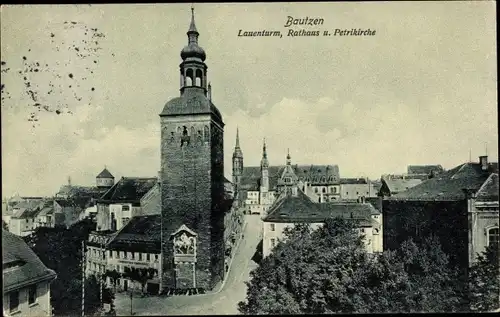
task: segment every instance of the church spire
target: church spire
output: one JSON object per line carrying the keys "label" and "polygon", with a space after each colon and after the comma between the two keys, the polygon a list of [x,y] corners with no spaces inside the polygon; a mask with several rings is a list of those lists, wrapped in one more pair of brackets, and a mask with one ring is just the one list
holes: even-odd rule
{"label": "church spire", "polygon": [[239,130],[237,126],[236,141],[236,148],[239,148],[240,147],[239,140]]}
{"label": "church spire", "polygon": [[233,158],[243,158],[243,155],[240,147],[239,138],[239,129],[237,128],[236,138],[236,142],[233,154]]}
{"label": "church spire", "polygon": [[264,137],[263,144],[263,152],[261,162],[261,168],[267,168],[269,167],[269,163],[267,158],[267,154],[265,138]]}
{"label": "church spire", "polygon": [[289,147],[288,149],[288,153],[286,159],[286,165],[291,165],[291,157],[289,151]]}

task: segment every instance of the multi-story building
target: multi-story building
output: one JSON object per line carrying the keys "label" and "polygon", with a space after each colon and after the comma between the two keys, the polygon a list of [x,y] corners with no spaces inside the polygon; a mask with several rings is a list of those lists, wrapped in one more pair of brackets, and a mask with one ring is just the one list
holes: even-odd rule
{"label": "multi-story building", "polygon": [[[126,291],[135,286],[134,281],[127,277],[127,273],[134,269],[142,269],[151,270],[150,278],[146,283],[146,290],[157,294],[161,288],[162,265],[161,248],[161,215],[134,216],[123,228],[111,236],[106,246],[106,251],[102,254],[107,257],[106,266],[109,271],[115,270],[122,275],[118,281],[116,289]],[[113,283],[108,277],[108,283]]]}
{"label": "multi-story building", "polygon": [[384,240],[385,248],[390,249],[397,248],[401,242],[410,237],[418,241],[430,235],[438,236],[445,252],[450,256],[450,261],[458,266],[466,274],[469,266],[475,261],[477,254],[483,251],[487,245],[498,247],[499,227],[498,176],[498,163],[488,163],[487,156],[481,156],[478,162],[468,162],[441,173],[409,189],[387,198],[383,200],[384,227],[385,235]]}
{"label": "multi-story building", "polygon": [[267,154],[266,144],[264,140],[261,163],[259,167],[249,166],[243,166],[243,154],[240,147],[239,140],[239,133],[238,131],[235,149],[233,155],[233,182],[236,189],[244,202],[247,213],[265,215],[282,189],[288,187],[293,183],[297,182],[298,186],[313,200],[319,202],[323,202],[337,200],[341,199],[339,169],[337,165],[291,165],[291,155],[288,153],[286,159],[286,165],[280,166],[270,166]]}
{"label": "multi-story building", "polygon": [[356,200],[362,197],[378,197],[378,192],[374,183],[370,179],[366,178],[340,178],[340,200]]}
{"label": "multi-story building", "polygon": [[338,217],[354,221],[355,220],[359,234],[364,236],[363,240],[368,253],[382,252],[383,246],[382,215],[369,203],[365,203],[364,198],[360,198],[358,202],[341,202],[343,201],[321,203],[313,202],[299,187],[293,186],[282,192],[270,209],[268,215],[263,218],[263,257],[268,256],[279,241],[284,238],[284,230],[298,224],[305,223],[310,224],[312,229],[316,229],[324,224],[325,219]]}
{"label": "multi-story building", "polygon": [[225,247],[224,242],[224,216],[226,212],[220,205],[224,198],[224,153],[223,149],[224,125],[222,115],[213,102],[211,94],[211,87],[207,79],[206,53],[198,44],[199,33],[196,29],[193,10],[190,26],[187,33],[188,43],[181,51],[180,78],[180,96],[169,100],[165,105],[160,115],[161,127],[161,168],[160,183],[162,211],[162,251],[164,267],[162,287],[181,289],[198,288],[211,289],[224,278]]}
{"label": "multi-story building", "polygon": [[159,211],[159,200],[160,194],[158,180],[156,177],[122,177],[119,181],[110,188],[101,198],[97,200],[97,231],[104,231],[108,230],[115,231],[120,230],[126,223],[130,219],[135,216],[151,214],[157,214]]}
{"label": "multi-story building", "polygon": [[56,273],[46,267],[36,255],[21,238],[7,231],[2,230],[3,268],[3,316],[51,316],[52,312],[50,301],[50,284],[56,277]]}

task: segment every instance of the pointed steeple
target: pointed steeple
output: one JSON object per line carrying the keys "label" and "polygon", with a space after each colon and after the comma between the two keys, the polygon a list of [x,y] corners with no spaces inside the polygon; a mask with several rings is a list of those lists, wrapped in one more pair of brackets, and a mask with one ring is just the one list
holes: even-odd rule
{"label": "pointed steeple", "polygon": [[263,152],[261,162],[261,168],[267,168],[269,167],[269,163],[267,158],[267,154],[265,138],[264,137],[263,144]]}
{"label": "pointed steeple", "polygon": [[267,158],[266,144],[265,139],[264,137],[263,142],[263,158]]}
{"label": "pointed steeple", "polygon": [[240,147],[239,138],[239,129],[237,128],[236,138],[236,142],[235,147],[233,154],[233,158],[243,158],[243,155]]}
{"label": "pointed steeple", "polygon": [[188,58],[194,58],[201,59],[202,63],[206,58],[206,54],[204,50],[198,45],[198,41],[199,33],[196,28],[194,14],[194,9],[195,8],[191,7],[192,14],[189,28],[187,32],[188,40],[188,45],[184,47],[181,53],[181,57],[184,61]]}
{"label": "pointed steeple", "polygon": [[236,141],[236,147],[238,148],[240,147],[239,140],[239,130],[237,126]]}
{"label": "pointed steeple", "polygon": [[287,151],[288,151],[288,153],[286,159],[286,165],[291,165],[291,157],[289,151],[289,147]]}
{"label": "pointed steeple", "polygon": [[[188,37],[190,34],[194,34],[199,35],[199,34],[196,27],[195,23],[194,12],[194,8],[193,6],[191,7],[192,15],[191,22],[187,33]],[[192,38],[196,40],[197,40],[197,36],[196,38]],[[189,37],[189,40],[191,40],[191,37]]]}

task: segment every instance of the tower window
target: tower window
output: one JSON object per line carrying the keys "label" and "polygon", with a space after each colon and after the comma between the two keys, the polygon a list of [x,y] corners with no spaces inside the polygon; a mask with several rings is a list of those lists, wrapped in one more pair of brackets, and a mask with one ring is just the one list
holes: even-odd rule
{"label": "tower window", "polygon": [[203,75],[201,70],[200,69],[196,70],[196,72],[195,85],[199,87],[202,87],[202,79]]}
{"label": "tower window", "polygon": [[193,84],[193,80],[194,76],[193,71],[192,69],[187,69],[185,79],[185,86],[192,86]]}

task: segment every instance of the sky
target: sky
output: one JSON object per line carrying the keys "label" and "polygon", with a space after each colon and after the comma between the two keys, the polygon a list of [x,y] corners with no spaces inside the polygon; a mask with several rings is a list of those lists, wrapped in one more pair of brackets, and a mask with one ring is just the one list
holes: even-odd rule
{"label": "sky", "polygon": [[[375,180],[385,173],[404,173],[410,164],[439,164],[448,169],[487,153],[490,161],[498,161],[498,146],[495,2],[253,3],[194,4],[196,25],[200,34],[199,44],[207,52],[208,78],[212,85],[212,100],[221,112],[225,123],[224,142],[224,163],[226,178],[231,179],[231,159],[238,127],[245,166],[258,166],[262,155],[262,142],[265,137],[270,165],[284,165],[288,148],[294,164],[338,164],[341,177],[369,177]],[[20,5],[1,7],[2,114],[2,197],[18,193],[25,196],[52,195],[71,178],[72,184],[93,185],[97,174],[106,166],[117,179],[123,176],[156,176],[160,165],[160,112],[167,101],[179,95],[180,50],[188,43],[186,34],[191,18],[190,4],[107,4],[103,5]],[[323,18],[323,26],[297,25],[292,29],[301,30],[369,29],[377,31],[374,36],[314,36],[288,37],[287,16],[298,18]],[[240,31],[278,30],[284,37],[237,37]]]}

